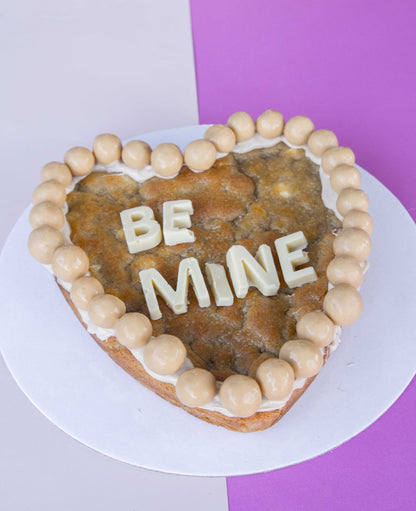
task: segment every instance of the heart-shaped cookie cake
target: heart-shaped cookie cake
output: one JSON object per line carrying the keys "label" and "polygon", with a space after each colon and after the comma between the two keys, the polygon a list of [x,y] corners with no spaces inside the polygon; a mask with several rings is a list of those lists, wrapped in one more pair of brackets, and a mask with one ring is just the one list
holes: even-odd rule
{"label": "heart-shaped cookie cake", "polygon": [[360,189],[361,179],[352,149],[340,147],[333,131],[315,129],[311,119],[298,115],[285,123],[281,113],[269,109],[255,121],[244,111],[233,114],[226,125],[209,126],[203,138],[189,143],[184,152],[168,141],[152,149],[144,141],[132,140],[123,146],[118,137],[110,134],[97,135],[92,148],[75,147],[66,152],[63,163],[51,162],[42,167],[41,184],[34,190],[29,249],[33,256],[51,270],[72,309],[100,346],[127,372],[166,400],[211,423],[244,432],[264,429],[275,423],[305,391],[338,343],[341,327],[356,321],[364,308],[359,291],[371,246],[372,219],[368,214],[368,196]]}

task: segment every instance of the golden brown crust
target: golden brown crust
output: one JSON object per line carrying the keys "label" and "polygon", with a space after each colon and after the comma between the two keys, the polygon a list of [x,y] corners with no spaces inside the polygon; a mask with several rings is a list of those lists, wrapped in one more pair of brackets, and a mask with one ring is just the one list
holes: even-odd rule
{"label": "golden brown crust", "polygon": [[[294,391],[285,406],[279,410],[262,412],[258,412],[251,416],[244,418],[227,416],[220,413],[199,408],[191,408],[184,405],[177,399],[175,388],[172,384],[166,383],[155,379],[148,374],[142,365],[132,354],[128,349],[121,345],[115,337],[111,337],[106,341],[101,341],[95,334],[90,334],[100,347],[124,370],[143,385],[174,405],[180,407],[190,414],[211,424],[224,427],[234,431],[245,432],[251,432],[263,430],[268,428],[274,424],[287,412],[306,390],[315,378],[315,376],[307,379],[303,387]],[[66,300],[81,323],[87,329],[87,325],[83,322],[80,314],[77,308],[73,303],[68,292],[57,282],[60,289]]]}

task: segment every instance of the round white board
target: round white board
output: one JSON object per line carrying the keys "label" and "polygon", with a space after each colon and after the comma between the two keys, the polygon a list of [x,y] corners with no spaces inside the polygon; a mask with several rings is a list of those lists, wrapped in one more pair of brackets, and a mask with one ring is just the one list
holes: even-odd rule
{"label": "round white board", "polygon": [[[247,434],[235,433],[203,422],[164,401],[131,378],[99,348],[72,313],[50,274],[30,256],[26,248],[30,227],[28,221],[29,207],[23,214],[12,231],[0,257],[0,295],[2,318],[1,350],[9,368],[22,390],[37,408],[55,424],[74,438],[94,449],[112,457],[145,468],[184,475],[224,476],[254,473],[280,468],[309,459],[334,448],[357,434],[372,423],[394,403],[415,374],[416,346],[412,314],[416,309],[416,269],[414,263],[416,248],[416,229],[414,223],[398,200],[377,180],[362,169],[363,185],[371,200],[371,213],[375,220],[370,268],[361,287],[366,311],[357,323],[344,329],[341,344],[308,390],[283,419],[266,431]],[[153,145],[166,141],[177,143],[183,149],[190,140],[201,137],[205,127],[199,126],[148,134],[140,137]]]}

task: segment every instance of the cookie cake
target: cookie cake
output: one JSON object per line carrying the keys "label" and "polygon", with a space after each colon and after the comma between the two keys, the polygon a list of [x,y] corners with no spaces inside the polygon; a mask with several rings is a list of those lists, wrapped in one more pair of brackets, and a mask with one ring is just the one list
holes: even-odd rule
{"label": "cookie cake", "polygon": [[63,162],[49,162],[41,170],[41,184],[34,190],[29,221],[33,228],[28,243],[31,254],[51,271],[70,306],[97,343],[131,376],[166,400],[205,421],[237,431],[248,432],[268,428],[283,416],[307,389],[339,342],[341,328],[357,320],[364,309],[359,290],[371,248],[372,219],[367,212],[369,204],[351,148],[341,147],[333,131],[315,128],[312,120],[302,115],[287,120],[276,110],[267,110],[254,121],[245,111],[232,114],[227,123],[208,127],[203,138],[190,142],[182,155],[178,147],[168,141],[152,149],[144,141],[132,140],[123,145],[117,136],[103,133],[94,139],[92,150],[79,146],[67,150]]}

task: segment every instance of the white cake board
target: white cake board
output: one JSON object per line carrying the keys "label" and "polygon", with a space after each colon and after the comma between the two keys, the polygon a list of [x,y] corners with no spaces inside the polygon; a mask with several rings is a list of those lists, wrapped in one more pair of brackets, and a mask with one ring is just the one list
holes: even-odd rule
{"label": "white cake board", "polygon": [[[398,200],[377,180],[362,169],[363,186],[371,200],[371,213],[375,220],[371,266],[365,277],[362,292],[366,311],[356,323],[344,329],[341,344],[306,393],[283,419],[266,431],[248,434],[235,433],[203,422],[174,407],[140,385],[119,367],[99,348],[72,313],[49,273],[31,257],[26,248],[30,228],[27,208],[12,231],[0,257],[0,303],[3,327],[0,346],[7,365],[22,390],[40,411],[65,432],[92,448],[109,456],[144,468],[177,474],[211,476],[239,475],[277,469],[309,459],[336,447],[366,428],[394,403],[413,377],[416,367],[416,343],[413,316],[416,309],[416,269],[414,263],[416,248],[416,229],[414,223]],[[163,141],[175,142],[183,148],[188,141],[201,136],[204,127],[191,127],[140,136],[154,145]]]}

